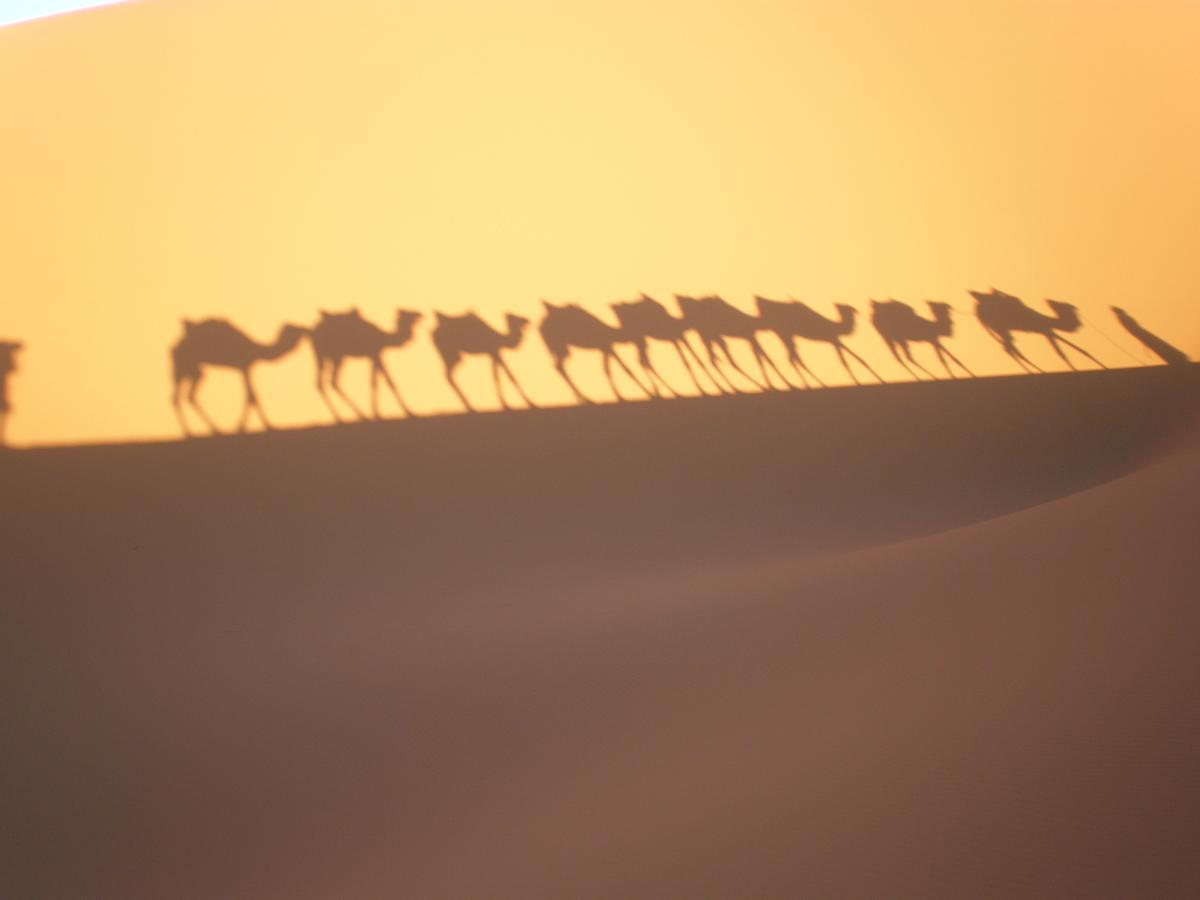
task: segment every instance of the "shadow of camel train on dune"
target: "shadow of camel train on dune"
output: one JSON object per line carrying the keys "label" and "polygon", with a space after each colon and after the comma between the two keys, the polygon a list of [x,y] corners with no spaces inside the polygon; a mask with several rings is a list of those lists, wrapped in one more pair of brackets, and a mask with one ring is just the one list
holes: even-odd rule
{"label": "shadow of camel train on dune", "polygon": [[[613,374],[614,365],[639,397],[684,396],[659,370],[648,352],[652,341],[671,345],[697,393],[704,395],[803,389],[825,385],[800,355],[803,342],[828,344],[855,385],[861,383],[856,366],[880,384],[885,380],[845,340],[856,332],[859,310],[848,304],[835,305],[836,318],[828,318],[800,301],[754,297],[755,313],[746,312],[718,296],[675,295],[679,313],[674,315],[660,302],[644,294],[634,301],[612,303],[613,324],[576,304],[543,302],[543,317],[536,327],[554,368],[580,405],[597,402],[586,394],[569,372],[568,363],[574,351],[599,353],[605,377],[616,401],[628,399]],[[308,337],[316,359],[316,387],[336,422],[346,421],[334,401],[335,395],[359,421],[368,416],[344,391],[339,381],[344,361],[356,358],[369,360],[371,416],[379,418],[379,382],[384,382],[405,415],[414,416],[383,361],[383,351],[411,344],[424,314],[399,308],[392,331],[378,327],[353,308],[340,312],[322,311],[314,327],[284,324],[272,342],[259,344],[226,320],[184,321],[183,334],[171,348],[174,388],[171,400],[185,435],[192,433],[184,413],[185,402],[212,433],[220,433],[197,397],[207,367],[236,369],[242,376],[245,397],[236,430],[244,431],[255,412],[266,429],[271,427],[252,383],[254,365],[283,358]],[[536,407],[503,355],[519,347],[533,325],[528,318],[509,313],[500,331],[471,311],[459,316],[436,312],[430,338],[444,366],[444,377],[466,410],[475,408],[455,377],[457,369],[466,356],[489,357],[497,399],[504,409],[512,409],[505,391],[505,378],[525,407]],[[1080,331],[1083,322],[1075,305],[1048,299],[1049,314],[1036,310],[1014,296],[994,289],[986,293],[973,291],[976,319],[1025,372],[1044,371],[1017,348],[1016,334],[1042,335],[1069,368],[1077,368],[1064,346],[1104,369],[1104,363],[1065,335]],[[951,364],[970,378],[974,373],[943,342],[954,335],[951,304],[928,301],[928,319],[905,302],[871,300],[871,324],[900,366],[914,379],[937,377],[914,357],[912,344],[928,344],[951,379],[957,377]],[[1168,364],[1188,363],[1186,355],[1141,326],[1123,310],[1113,309],[1125,329]],[[762,334],[773,334],[783,347],[794,379],[790,379],[759,341]],[[745,344],[758,371],[747,371],[730,350],[731,340]],[[622,344],[634,349],[640,374],[616,352]]]}

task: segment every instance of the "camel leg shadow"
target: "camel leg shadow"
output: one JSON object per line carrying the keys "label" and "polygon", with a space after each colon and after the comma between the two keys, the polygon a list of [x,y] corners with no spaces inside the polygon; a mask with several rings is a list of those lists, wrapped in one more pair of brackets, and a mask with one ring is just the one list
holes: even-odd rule
{"label": "camel leg shadow", "polygon": [[805,388],[809,388],[807,377],[811,377],[821,388],[827,386],[807,365],[804,361],[798,347],[798,340],[794,337],[789,341],[786,344],[793,367],[797,369]]}
{"label": "camel leg shadow", "polygon": [[972,370],[967,367],[950,351],[939,342],[935,342],[934,346],[939,359],[945,368],[950,379],[956,378],[947,360],[947,357],[956,364],[970,377],[976,377]]}
{"label": "camel leg shadow", "polygon": [[919,375],[915,372],[912,369],[902,356],[897,347],[896,341],[887,341],[887,346],[896,360],[915,381],[920,381]]}
{"label": "camel leg shadow", "polygon": [[[508,378],[527,407],[534,409],[538,408],[536,403],[533,402],[526,393],[504,359],[499,352],[493,360],[493,364],[494,371],[498,367]],[[497,378],[497,384],[499,384],[498,377]]]}
{"label": "camel leg shadow", "polygon": [[795,386],[785,377],[774,361],[767,353],[756,338],[751,338],[749,342],[763,377],[768,389],[777,390],[771,381],[767,371],[767,365],[783,385],[785,390],[796,390]]}
{"label": "camel leg shadow", "polygon": [[702,395],[708,395],[708,391],[703,387],[685,353],[685,349],[693,356],[696,363],[705,373],[715,386],[720,396],[728,393],[726,389],[713,374],[707,368],[690,343],[687,343],[686,338],[682,338],[673,342],[676,350],[683,364],[691,377],[698,392]]}
{"label": "camel leg shadow", "polygon": [[[775,389],[768,383],[761,383],[741,367],[733,357],[727,343],[723,337],[717,337],[715,341],[716,347],[720,349],[728,365],[735,371],[761,391],[765,391]],[[709,351],[716,363],[716,357],[710,344]],[[729,379],[731,385],[733,385],[732,379]]]}
{"label": "camel leg shadow", "polygon": [[617,387],[611,371],[611,364],[614,359],[628,376],[649,398],[653,398],[654,394],[640,382],[620,357],[612,350],[605,350],[603,354],[603,368],[608,381],[618,401],[627,401]]}
{"label": "camel leg shadow", "polygon": [[363,412],[345,392],[342,387],[340,381],[342,371],[342,367],[344,360],[340,358],[333,359],[330,376],[330,383],[334,391],[342,400],[354,413],[360,421],[366,421],[367,417]]}
{"label": "camel leg shadow", "polygon": [[570,376],[566,369],[565,364],[569,356],[569,352],[558,355],[553,355],[553,361],[554,367],[570,388],[581,405],[594,405],[595,401],[585,395]]}
{"label": "camel leg shadow", "polygon": [[679,393],[672,387],[658,371],[650,358],[647,344],[644,340],[636,343],[637,356],[639,364],[648,378],[653,392],[653,398],[663,399],[663,389],[672,396],[679,397]]}
{"label": "camel leg shadow", "polygon": [[932,380],[937,380],[935,376],[918,361],[914,357],[911,347],[906,341],[901,346],[905,356],[918,370],[926,375]]}
{"label": "camel leg shadow", "polygon": [[254,388],[250,370],[246,369],[242,371],[245,392],[243,410],[238,427],[238,433],[245,433],[249,423],[250,416],[252,411],[257,412],[260,422],[265,430],[273,430],[273,427],[267,417]]}
{"label": "camel leg shadow", "polygon": [[323,401],[331,413],[336,423],[341,424],[344,420],[329,395],[326,382],[328,377],[328,369],[329,361],[325,359],[318,360],[317,376],[316,383],[317,389]]}
{"label": "camel leg shadow", "polygon": [[[404,400],[393,379],[381,359],[374,363],[374,373],[372,377],[372,383],[373,397],[377,386],[377,379],[381,377],[389,388],[397,403],[406,417],[415,418],[416,414],[411,410]],[[376,418],[378,418],[378,411],[376,407]]]}
{"label": "camel leg shadow", "polygon": [[1056,353],[1063,359],[1072,370],[1077,370],[1077,368],[1069,359],[1061,348],[1060,342],[1075,350],[1090,360],[1102,369],[1107,369],[1107,367],[1087,351],[1068,339],[1059,335],[1053,333],[1047,336]]}
{"label": "camel leg shadow", "polygon": [[881,376],[860,356],[854,351],[839,341],[835,345],[839,359],[846,370],[856,385],[861,385],[861,383],[849,365],[846,359],[846,354],[854,359],[874,377],[880,384],[885,383]]}
{"label": "camel leg shadow", "polygon": [[458,397],[460,401],[468,412],[475,412],[475,410],[457,382],[454,373],[459,361],[456,359],[444,359],[444,373],[447,381]]}
{"label": "camel leg shadow", "polygon": [[[202,373],[190,380],[186,396],[188,403],[209,429],[212,435],[220,435],[222,432],[200,404],[198,398],[198,393],[203,377]],[[189,437],[192,432],[188,431]]]}

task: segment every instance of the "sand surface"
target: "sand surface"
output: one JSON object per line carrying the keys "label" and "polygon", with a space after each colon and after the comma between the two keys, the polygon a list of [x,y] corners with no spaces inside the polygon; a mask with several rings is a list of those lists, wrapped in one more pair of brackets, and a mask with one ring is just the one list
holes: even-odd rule
{"label": "sand surface", "polygon": [[13,451],[0,458],[4,495],[3,709],[0,896],[52,900],[79,898],[840,897],[1182,897],[1200,894],[1200,672],[1195,645],[1200,628],[1198,370],[1153,369],[422,420],[183,443]]}

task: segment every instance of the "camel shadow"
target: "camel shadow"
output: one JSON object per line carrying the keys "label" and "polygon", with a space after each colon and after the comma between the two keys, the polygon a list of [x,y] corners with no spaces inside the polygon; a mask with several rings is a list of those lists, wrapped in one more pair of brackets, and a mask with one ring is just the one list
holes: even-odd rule
{"label": "camel shadow", "polygon": [[1063,344],[1084,356],[1101,368],[1108,368],[1089,352],[1063,335],[1079,331],[1082,325],[1077,307],[1072,304],[1053,300],[1045,301],[1054,314],[1048,315],[1034,310],[1017,297],[994,289],[988,293],[968,291],[976,301],[976,315],[980,323],[989,334],[1000,343],[1005,352],[1027,372],[1044,372],[1042,368],[1034,363],[1015,345],[1014,333],[1038,334],[1046,338],[1057,355],[1073,370],[1077,368],[1063,349]]}
{"label": "camel shadow", "polygon": [[330,387],[361,421],[368,418],[340,386],[340,378],[343,362],[349,358],[361,358],[370,361],[370,393],[373,419],[380,419],[378,394],[380,379],[385,382],[402,411],[409,417],[415,415],[404,400],[382,360],[382,353],[385,349],[403,347],[413,339],[416,325],[422,317],[422,313],[401,309],[397,310],[395,329],[389,332],[364,319],[358,309],[337,313],[321,311],[321,318],[310,334],[317,367],[317,389],[336,421],[344,421],[328,392]]}
{"label": "camel shadow", "polygon": [[503,351],[517,349],[521,343],[530,323],[527,318],[513,314],[506,315],[506,331],[501,332],[490,325],[474,312],[457,315],[448,315],[438,311],[431,337],[436,350],[442,360],[446,379],[467,411],[476,411],[456,380],[455,372],[465,357],[475,355],[487,356],[491,359],[493,380],[499,402],[505,410],[512,409],[505,396],[500,376],[503,371],[528,408],[536,408],[536,404],[529,398],[504,359]]}
{"label": "camel shadow", "polygon": [[682,315],[677,317],[670,314],[663,304],[643,293],[638,300],[627,302],[614,302],[611,307],[628,341],[635,346],[641,367],[649,379],[655,397],[663,397],[663,389],[678,397],[683,395],[660,373],[650,356],[649,345],[650,340],[672,344],[697,393],[702,396],[709,393],[697,375],[697,370],[702,371],[720,395],[734,392],[725,386],[699,355],[687,338],[689,325]]}
{"label": "camel shadow", "polygon": [[9,382],[10,376],[18,371],[17,353],[24,348],[22,342],[10,341],[0,341],[0,447],[6,446],[6,431],[8,418],[12,410],[9,394]]}
{"label": "camel shadow", "polygon": [[[685,330],[695,334],[706,352],[711,371],[721,376],[730,392],[743,392],[726,369],[730,370],[759,390],[778,390],[767,371],[772,372],[787,391],[794,388],[762,346],[758,337],[759,332],[764,330],[760,317],[744,312],[717,295],[698,297],[676,294]],[[758,366],[761,380],[745,370],[736,360],[730,350],[728,343],[731,339],[743,341],[749,348]]]}
{"label": "camel shadow", "polygon": [[629,333],[624,324],[612,326],[577,304],[554,304],[543,300],[544,315],[539,325],[539,332],[554,368],[566,383],[580,404],[590,404],[595,402],[583,392],[567,370],[566,364],[573,350],[592,350],[600,352],[604,374],[618,403],[626,400],[613,377],[612,366],[614,362],[648,399],[659,396],[659,389],[651,376],[650,386],[645,385],[615,350],[618,344],[637,344],[637,338]]}
{"label": "camel shadow", "polygon": [[881,384],[884,380],[861,356],[845,344],[843,339],[853,334],[856,328],[858,311],[848,304],[836,304],[837,319],[827,318],[800,301],[777,301],[755,296],[761,330],[773,332],[786,349],[789,361],[805,387],[809,387],[807,377],[812,377],[820,386],[825,385],[803,361],[799,353],[798,344],[800,340],[829,344],[834,348],[841,364],[855,384],[861,383],[846,357],[852,358]]}
{"label": "camel shadow", "polygon": [[241,374],[244,388],[244,403],[236,430],[241,433],[246,430],[252,412],[256,412],[264,429],[272,428],[253,386],[252,369],[259,362],[275,361],[292,352],[309,333],[309,329],[288,323],[281,327],[273,342],[265,344],[256,342],[227,320],[214,318],[200,321],[183,320],[183,335],[171,348],[173,387],[171,402],[185,436],[193,436],[182,407],[184,398],[213,435],[221,432],[199,402],[198,392],[208,367],[233,369]]}
{"label": "camel shadow", "polygon": [[893,299],[885,301],[872,300],[872,324],[898,363],[916,380],[921,380],[914,368],[932,379],[937,378],[915,358],[910,347],[911,343],[926,343],[932,346],[950,379],[956,377],[950,365],[951,360],[971,378],[975,374],[942,344],[942,339],[953,336],[952,306],[946,303],[926,301],[933,318],[927,319],[919,315],[912,306]]}

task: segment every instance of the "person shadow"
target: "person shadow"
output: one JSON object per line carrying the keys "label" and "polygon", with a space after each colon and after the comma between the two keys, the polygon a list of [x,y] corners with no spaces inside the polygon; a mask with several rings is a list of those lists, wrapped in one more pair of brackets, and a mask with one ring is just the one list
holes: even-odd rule
{"label": "person shadow", "polygon": [[18,370],[17,359],[17,353],[23,349],[23,343],[15,341],[0,341],[0,447],[6,446],[6,432],[8,417],[12,410],[9,392],[9,384],[10,376]]}
{"label": "person shadow", "polygon": [[1190,364],[1191,360],[1186,354],[1143,326],[1126,311],[1113,305],[1112,309],[1117,319],[1127,332],[1168,365],[1177,366]]}

